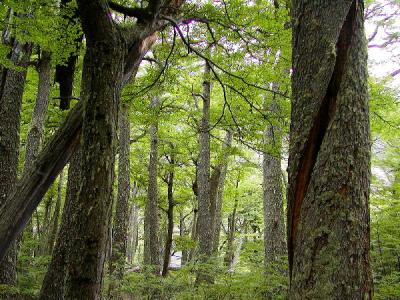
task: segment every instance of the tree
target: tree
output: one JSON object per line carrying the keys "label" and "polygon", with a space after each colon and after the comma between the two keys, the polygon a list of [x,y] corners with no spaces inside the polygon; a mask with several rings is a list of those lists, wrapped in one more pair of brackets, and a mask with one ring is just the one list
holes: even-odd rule
{"label": "tree", "polygon": [[158,145],[159,141],[158,136],[158,120],[157,112],[159,109],[159,98],[155,96],[151,99],[150,107],[155,116],[156,120],[154,120],[150,126],[150,137],[151,141],[149,162],[148,169],[149,174],[148,193],[148,198],[146,204],[144,226],[145,235],[144,246],[144,263],[154,268],[156,273],[158,274],[160,270],[160,253],[161,249],[159,229],[158,200],[158,185],[157,181],[158,173]]}
{"label": "tree", "polygon": [[292,91],[293,95],[290,137],[289,164],[288,211],[288,235],[290,278],[289,298],[294,299],[314,298],[337,299],[372,299],[372,282],[369,257],[369,209],[368,204],[370,173],[370,147],[366,60],[366,40],[364,35],[363,14],[363,2],[357,1],[315,2],[293,1],[293,68]]}
{"label": "tree", "polygon": [[[264,134],[265,149],[263,155],[263,192],[264,214],[264,235],[265,263],[267,268],[273,266],[286,252],[285,225],[283,211],[283,189],[282,180],[281,159],[282,137],[282,130],[277,124],[267,124]],[[277,114],[279,109],[279,105],[275,96],[274,96],[270,104],[269,112]]]}

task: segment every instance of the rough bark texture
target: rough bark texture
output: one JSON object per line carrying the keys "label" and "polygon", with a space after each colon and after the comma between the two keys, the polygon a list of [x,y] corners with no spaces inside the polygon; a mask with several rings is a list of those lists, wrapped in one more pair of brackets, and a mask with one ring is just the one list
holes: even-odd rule
{"label": "rough bark texture", "polygon": [[198,218],[197,222],[199,245],[199,255],[203,257],[202,260],[208,258],[212,253],[212,230],[210,212],[211,203],[210,202],[210,135],[209,133],[210,109],[211,83],[209,78],[211,70],[209,65],[205,62],[203,89],[203,93],[202,97],[203,101],[202,117],[199,129],[199,145],[198,170],[197,178],[198,192]]}
{"label": "rough bark texture", "polygon": [[[83,121],[82,115],[83,105],[81,100],[68,116],[66,120],[41,153],[31,169],[25,172],[21,181],[11,195],[0,208],[0,260],[4,257],[5,252],[13,241],[21,232],[45,193],[58,174],[62,170],[76,148],[79,140]],[[167,21],[159,19],[160,15],[175,15],[184,1],[168,1],[165,6],[150,6],[143,11],[137,24],[128,32],[123,33],[128,38],[130,42],[125,49],[128,49],[125,61],[123,83],[127,83],[136,73],[142,59],[155,42],[156,38],[155,32],[165,27]],[[105,1],[97,0],[86,4],[98,10],[87,9],[86,13],[91,12],[87,19],[92,22],[90,27],[94,38],[100,46],[103,42],[104,35],[110,34],[110,30],[115,33],[115,27],[109,26],[112,22]],[[116,33],[120,37],[122,32]]]}
{"label": "rough bark texture", "polygon": [[[158,122],[156,119],[150,126],[150,138],[151,140],[149,164],[148,168],[149,174],[148,197],[145,210],[144,231],[145,238],[144,239],[144,264],[151,266],[156,269],[156,273],[158,273],[160,268],[160,249],[161,251],[159,231],[158,198],[157,170],[158,168]],[[155,113],[157,110],[159,105],[159,101],[157,97],[153,97],[151,101],[151,108]],[[154,113],[155,119],[157,114]]]}
{"label": "rough bark texture", "polygon": [[[263,188],[264,222],[264,237],[265,263],[268,268],[279,260],[286,252],[286,245],[285,228],[283,210],[283,188],[282,181],[281,158],[281,129],[273,124],[268,124],[265,129],[264,138],[265,151],[263,154]],[[269,111],[276,114],[279,109],[275,99],[273,98]]]}
{"label": "rough bark texture", "polygon": [[28,170],[36,159],[40,148],[43,134],[44,126],[47,114],[51,84],[51,57],[50,53],[42,50],[40,59],[37,66],[37,70],[39,75],[38,90],[34,109],[31,121],[30,128],[27,138],[26,144],[25,159],[24,169]]}
{"label": "rough bark texture", "polygon": [[290,140],[289,163],[288,212],[288,237],[290,272],[290,299],[372,299],[372,284],[369,253],[369,216],[370,146],[369,118],[367,88],[367,56],[363,22],[363,1],[313,1],[293,0],[293,7],[293,95]]}
{"label": "rough bark texture", "polygon": [[[222,157],[221,161],[216,168],[220,169],[219,170],[219,176],[218,185],[216,191],[215,200],[215,214],[212,218],[213,222],[213,253],[217,253],[218,251],[220,239],[220,232],[222,217],[221,215],[222,211],[223,198],[225,182],[228,164],[228,158],[231,152],[227,149],[232,145],[233,132],[231,130],[227,130],[224,143],[222,147]],[[213,197],[210,199],[214,199]]]}
{"label": "rough bark texture", "polygon": [[114,164],[116,148],[116,132],[120,91],[122,86],[125,52],[127,48],[113,21],[108,16],[105,1],[77,1],[87,42],[87,46],[83,68],[81,100],[85,104],[84,117],[82,128],[82,152],[81,185],[78,195],[79,203],[78,214],[75,224],[75,234],[71,242],[65,298],[70,299],[99,299],[103,270],[105,252],[112,202],[112,186],[114,178]]}
{"label": "rough bark texture", "polygon": [[170,169],[168,174],[167,183],[167,197],[168,201],[167,220],[167,234],[165,242],[164,255],[163,265],[162,272],[162,276],[166,276],[168,273],[168,269],[170,261],[171,251],[173,239],[174,221],[174,204],[173,192],[174,182],[174,169],[175,161],[174,154],[171,154],[170,161]]}
{"label": "rough bark texture", "polygon": [[22,231],[30,219],[33,212],[36,208],[44,195],[59,173],[64,167],[75,150],[79,143],[82,121],[82,113],[83,107],[80,102],[68,116],[53,137],[42,151],[37,160],[29,170],[25,170],[21,180],[18,183],[13,192],[0,207],[0,261],[10,245]]}
{"label": "rough bark texture", "polygon": [[[139,206],[137,203],[133,203],[130,207],[129,223],[128,238],[127,255],[127,259],[130,264],[132,264],[135,256],[138,243],[138,239],[139,219]],[[132,198],[135,198],[137,194],[138,190],[136,183],[134,183],[132,190]]]}
{"label": "rough bark texture", "polygon": [[58,230],[59,218],[61,210],[62,195],[63,181],[63,171],[61,171],[59,178],[59,180],[57,192],[57,198],[54,210],[53,216],[51,220],[51,222],[48,239],[48,253],[52,253],[56,237]]}
{"label": "rough bark texture", "polygon": [[[236,215],[238,204],[238,196],[236,192],[235,194],[234,205],[232,213],[229,215],[228,220],[227,240],[226,251],[224,259],[225,266],[226,265],[229,270],[233,262],[235,254],[234,245],[236,229]],[[239,177],[236,182],[236,190],[238,189],[239,185]]]}
{"label": "rough bark texture", "polygon": [[[114,218],[112,251],[110,265],[110,273],[113,279],[122,280],[122,279],[124,273],[127,247],[129,213],[130,179],[129,167],[130,163],[129,157],[130,153],[130,132],[129,109],[127,105],[122,104],[119,113],[119,149],[118,172],[118,194],[117,198],[115,218]],[[111,283],[110,288],[110,292],[113,286]]]}
{"label": "rough bark texture", "polygon": [[[0,173],[0,209],[6,205],[6,201],[16,184],[19,152],[20,111],[22,103],[22,99],[26,78],[27,68],[33,45],[20,43],[16,39],[13,44],[10,60],[17,67],[22,68],[18,70],[14,69],[2,68],[2,72],[0,82]],[[16,284],[16,246],[12,245],[6,257],[2,261],[2,256],[0,256],[0,283],[9,284]]]}
{"label": "rough bark texture", "polygon": [[75,235],[73,219],[76,214],[79,207],[78,197],[77,197],[81,181],[80,173],[81,167],[81,150],[77,150],[72,157],[69,165],[66,195],[60,228],[52,254],[52,258],[45,276],[40,293],[39,299],[43,300],[64,299],[65,287],[68,259],[70,251],[72,237]]}

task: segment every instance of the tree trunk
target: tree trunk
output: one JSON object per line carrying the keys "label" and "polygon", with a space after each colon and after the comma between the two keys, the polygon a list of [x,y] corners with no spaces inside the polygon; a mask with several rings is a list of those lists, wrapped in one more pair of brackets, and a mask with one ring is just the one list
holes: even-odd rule
{"label": "tree trunk", "polygon": [[40,59],[38,64],[37,69],[39,75],[38,90],[34,109],[31,121],[30,128],[27,138],[26,145],[25,160],[24,169],[28,170],[36,159],[40,147],[43,134],[44,126],[47,114],[51,84],[51,57],[50,53],[42,50]]}
{"label": "tree trunk", "polygon": [[[138,243],[139,215],[139,207],[137,203],[133,203],[130,207],[129,225],[128,236],[128,242],[127,259],[130,264],[132,264],[136,253]],[[132,198],[136,198],[137,192],[138,192],[138,188],[136,183],[134,183],[132,190]]]}
{"label": "tree trunk", "polygon": [[[159,274],[160,264],[160,251],[159,226],[158,203],[157,164],[158,166],[158,122],[156,119],[150,126],[150,132],[151,144],[149,164],[149,174],[148,199],[146,203],[145,213],[144,228],[145,239],[144,240],[144,264],[155,268],[155,272]],[[153,97],[151,101],[151,108],[154,113],[154,117],[157,118],[157,110],[159,105],[159,101],[157,97]]]}
{"label": "tree trunk", "polygon": [[[118,174],[118,192],[115,216],[113,230],[113,239],[110,269],[112,280],[122,280],[124,273],[127,248],[129,213],[130,179],[130,172],[129,170],[130,162],[129,158],[130,154],[130,131],[129,108],[127,105],[122,104],[120,108],[119,119],[119,151]],[[112,294],[113,284],[110,284],[110,291]]]}
{"label": "tree trunk", "polygon": [[370,139],[367,82],[367,56],[363,22],[363,1],[295,1],[293,3],[293,76],[292,89],[293,95],[290,137],[289,164],[288,211],[288,236],[290,275],[289,299],[372,299],[372,284],[369,249],[369,209],[370,157]]}
{"label": "tree trunk", "polygon": [[[264,134],[264,145],[265,149],[263,155],[263,190],[264,224],[264,238],[265,264],[267,269],[277,263],[286,252],[286,247],[285,228],[283,210],[283,189],[282,182],[281,159],[281,145],[282,147],[281,129],[277,126],[273,124],[268,124],[265,129]],[[271,114],[277,114],[279,111],[278,104],[274,96],[269,110]]]}
{"label": "tree trunk", "polygon": [[[6,252],[10,245],[21,232],[45,193],[58,174],[62,170],[77,147],[80,137],[83,119],[82,114],[84,108],[81,100],[67,117],[65,121],[43,150],[31,169],[25,171],[21,181],[13,192],[0,207],[0,261]],[[164,23],[159,21],[158,17],[164,9],[166,14],[175,14],[182,3],[169,1],[174,10],[167,6],[155,7],[150,20],[140,22],[136,31],[132,30],[130,38],[129,51],[126,56],[126,64],[124,70],[123,84],[125,84],[135,75],[144,56],[154,43],[156,39],[155,32],[163,28]],[[111,28],[110,21],[108,8],[104,1],[99,0],[88,3],[81,3],[91,7],[85,11],[88,15],[86,19],[95,21],[89,26],[95,36],[103,40],[99,35],[110,34]]]}
{"label": "tree trunk", "polygon": [[[235,196],[235,200],[233,210],[229,217],[228,218],[228,223],[227,242],[226,251],[224,259],[224,263],[228,268],[229,269],[234,259],[234,245],[236,229],[236,215],[238,204],[238,195],[236,191]],[[236,190],[238,189],[239,185],[239,177],[236,182]]]}
{"label": "tree trunk", "polygon": [[210,136],[209,132],[210,112],[211,83],[209,78],[211,71],[209,64],[206,61],[204,71],[203,93],[202,97],[203,101],[202,116],[201,122],[199,128],[199,147],[198,170],[198,176],[197,180],[198,188],[198,200],[199,204],[198,215],[198,225],[199,233],[198,231],[199,243],[199,255],[204,257],[203,258],[211,256],[212,246],[210,208]]}
{"label": "tree trunk", "polygon": [[219,244],[220,240],[220,232],[222,217],[222,209],[224,189],[228,163],[228,158],[230,154],[229,147],[231,147],[233,134],[232,130],[227,130],[225,140],[222,149],[222,158],[220,164],[216,167],[220,169],[220,174],[219,178],[215,198],[215,215],[213,218],[213,234],[214,236],[213,241],[213,253],[218,253]]}
{"label": "tree trunk", "polygon": [[59,177],[59,181],[57,193],[57,199],[53,215],[51,222],[51,226],[49,231],[48,244],[48,253],[52,253],[53,252],[54,244],[57,234],[58,230],[59,218],[61,207],[62,198],[63,178],[63,172],[62,170]]}
{"label": "tree trunk", "polygon": [[85,109],[82,130],[82,160],[80,188],[78,194],[79,206],[75,224],[75,233],[71,242],[65,299],[99,299],[102,279],[105,254],[112,203],[112,187],[114,179],[114,164],[116,148],[116,130],[118,114],[119,96],[122,84],[126,46],[114,23],[107,16],[106,5],[101,1],[93,1],[89,2],[77,1],[87,42],[87,47],[83,66],[81,100],[85,105]]}
{"label": "tree trunk", "polygon": [[60,228],[52,254],[52,258],[48,267],[47,273],[44,278],[39,298],[41,300],[64,299],[66,277],[68,260],[70,252],[71,242],[73,235],[75,235],[74,222],[79,206],[78,192],[80,187],[81,177],[80,173],[82,156],[81,150],[77,150],[73,156],[69,165],[66,195]]}
{"label": "tree trunk", "polygon": [[165,242],[164,256],[162,274],[165,277],[167,274],[170,261],[171,251],[173,239],[174,221],[174,206],[175,206],[173,197],[174,175],[174,168],[175,162],[174,153],[171,153],[170,162],[170,168],[167,181],[167,197],[168,201],[167,220],[168,224],[166,241]]}
{"label": "tree trunk", "polygon": [[[15,39],[11,54],[11,61],[16,67],[20,67],[20,70],[9,69],[4,67],[2,70],[0,86],[0,181],[0,208],[7,205],[6,199],[8,198],[16,183],[19,153],[20,112],[22,103],[22,99],[26,78],[27,69],[32,49],[32,45],[28,43],[24,44]],[[0,284],[16,284],[16,244],[11,246],[7,256],[2,260],[0,259]]]}

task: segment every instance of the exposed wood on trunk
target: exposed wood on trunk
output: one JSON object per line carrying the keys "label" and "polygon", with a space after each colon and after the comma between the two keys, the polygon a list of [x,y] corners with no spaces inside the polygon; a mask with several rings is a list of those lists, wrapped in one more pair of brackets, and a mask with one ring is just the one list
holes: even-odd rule
{"label": "exposed wood on trunk", "polygon": [[368,207],[370,172],[370,151],[366,61],[367,60],[363,21],[363,1],[331,1],[314,2],[293,1],[294,30],[293,39],[293,96],[289,159],[288,216],[288,236],[290,275],[291,281],[289,298],[294,299],[314,298],[335,299],[372,299],[372,283],[369,256],[369,211]]}

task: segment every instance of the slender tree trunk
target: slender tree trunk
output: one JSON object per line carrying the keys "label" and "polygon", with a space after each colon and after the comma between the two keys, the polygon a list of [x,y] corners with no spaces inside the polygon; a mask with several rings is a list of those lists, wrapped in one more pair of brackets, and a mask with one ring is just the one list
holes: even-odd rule
{"label": "slender tree trunk", "polygon": [[[263,193],[264,215],[264,239],[265,263],[267,268],[273,266],[286,252],[286,247],[285,228],[283,210],[283,189],[282,182],[281,159],[281,129],[277,126],[273,124],[268,124],[265,129],[264,134],[264,145],[265,149],[263,155]],[[280,112],[275,97],[270,104],[269,110],[272,114]]]}
{"label": "slender tree trunk", "polygon": [[213,232],[214,236],[213,241],[213,253],[218,253],[219,244],[220,240],[220,232],[222,217],[222,209],[224,189],[228,163],[228,158],[230,154],[228,148],[231,147],[233,134],[232,130],[227,130],[224,143],[222,147],[222,156],[221,163],[217,166],[220,170],[220,174],[217,188],[215,198],[215,216],[213,219]]}
{"label": "slender tree trunk", "polygon": [[[128,242],[127,259],[130,264],[132,264],[136,253],[138,243],[139,215],[139,207],[137,203],[133,203],[130,207],[129,223],[128,238]],[[138,192],[138,188],[136,183],[134,183],[132,190],[132,198],[136,198],[136,196]]]}
{"label": "slender tree trunk", "polygon": [[[234,257],[235,252],[234,251],[234,245],[236,229],[236,215],[238,204],[238,195],[236,191],[235,196],[235,200],[233,210],[229,217],[228,218],[228,223],[227,242],[226,251],[224,259],[225,264],[228,268],[229,269],[232,264]],[[236,190],[238,189],[239,185],[239,177],[236,182]]]}
{"label": "slender tree trunk", "polygon": [[164,256],[162,274],[165,277],[168,273],[168,269],[170,261],[171,251],[173,239],[174,221],[174,205],[175,207],[173,195],[174,177],[174,170],[175,160],[173,152],[170,159],[170,170],[168,175],[167,184],[168,185],[167,190],[168,207],[167,214],[167,234],[165,243]]}
{"label": "slender tree trunk", "polygon": [[51,84],[51,57],[50,53],[42,50],[40,59],[37,68],[39,76],[38,89],[36,100],[29,131],[27,138],[26,145],[25,160],[24,169],[29,169],[36,158],[38,154],[41,144],[45,122],[47,114]]}
{"label": "slender tree trunk", "polygon": [[[180,213],[179,231],[181,239],[182,238],[187,234],[186,230],[185,219],[185,215],[184,217],[182,210]],[[187,263],[188,259],[188,250],[184,249],[182,251],[181,262],[181,266],[185,265]]]}
{"label": "slender tree trunk", "polygon": [[334,1],[307,1],[293,0],[293,76],[292,89],[293,95],[290,138],[289,163],[288,212],[288,236],[290,275],[289,299],[372,299],[372,284],[369,249],[369,206],[370,160],[370,139],[367,82],[367,52],[363,21],[363,1],[352,0]]}
{"label": "slender tree trunk", "polygon": [[41,300],[64,299],[65,291],[65,285],[68,260],[70,252],[71,242],[73,235],[75,235],[74,226],[74,219],[76,216],[79,206],[78,193],[81,181],[81,165],[82,155],[81,150],[78,150],[73,156],[69,165],[66,195],[60,228],[52,254],[52,258],[48,267],[47,273],[44,278],[39,298]]}
{"label": "slender tree trunk", "polygon": [[[155,268],[155,272],[159,274],[160,264],[160,245],[159,230],[158,199],[157,168],[158,162],[158,122],[156,119],[150,126],[150,132],[151,144],[149,164],[149,174],[148,199],[146,203],[144,226],[145,237],[144,242],[144,264]],[[159,105],[159,101],[157,97],[153,97],[151,101],[151,109],[155,112],[157,111]],[[153,116],[156,117],[156,112]]]}
{"label": "slender tree trunk", "polygon": [[[199,207],[198,212],[198,218],[197,222],[199,245],[199,257],[202,262],[204,262],[212,255],[212,231],[210,211],[211,210],[210,195],[210,136],[209,132],[211,88],[210,75],[211,69],[208,63],[206,61],[204,72],[203,93],[202,97],[203,101],[202,116],[199,131],[199,149],[200,147],[198,162],[198,176],[197,180],[198,188],[198,203]],[[212,280],[200,270],[197,277],[197,282]]]}
{"label": "slender tree trunk", "polygon": [[[2,70],[0,86],[0,181],[0,208],[4,205],[11,192],[16,184],[19,152],[20,111],[22,103],[22,99],[26,78],[27,69],[32,49],[32,45],[28,43],[24,44],[16,40],[13,44],[10,60],[14,63],[14,65],[21,68],[17,70],[10,69],[3,67]],[[16,284],[16,258],[17,252],[15,243],[10,249],[7,256],[0,262],[0,284]]]}
{"label": "slender tree trunk", "polygon": [[[110,272],[112,280],[122,280],[124,273],[127,249],[128,228],[129,216],[130,179],[130,173],[129,169],[130,161],[130,131],[129,108],[127,105],[122,104],[120,108],[119,119],[119,151],[118,174],[118,193],[113,230],[113,239],[111,259]],[[112,290],[115,286],[110,283],[110,291],[112,295]]]}
{"label": "slender tree trunk", "polygon": [[61,210],[62,195],[63,181],[63,171],[62,171],[59,176],[59,181],[57,193],[57,199],[53,215],[51,222],[51,226],[49,231],[48,244],[48,253],[52,254],[58,230],[59,218]]}

